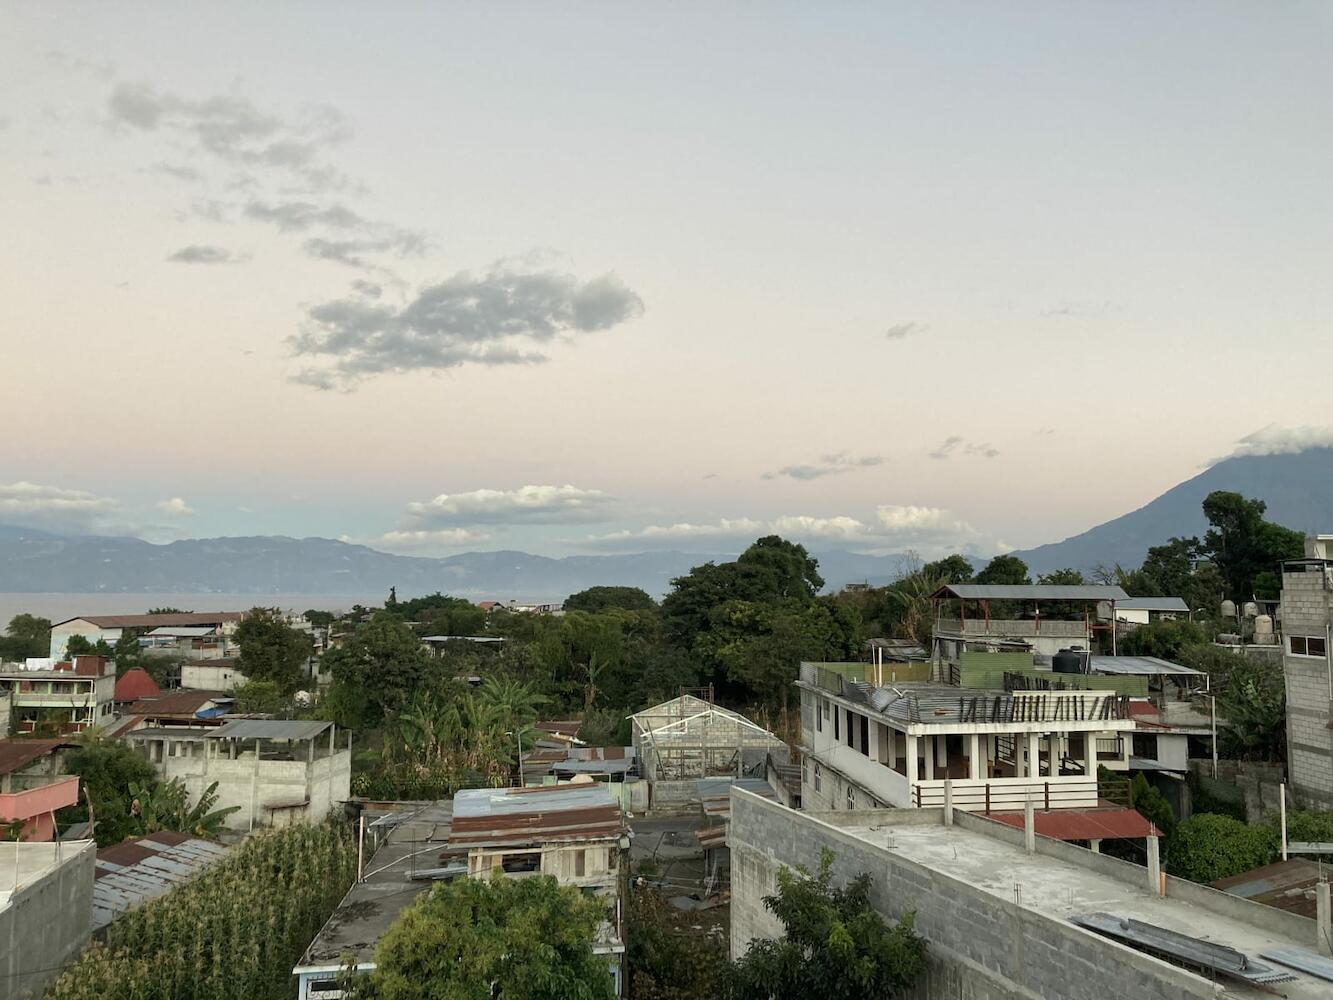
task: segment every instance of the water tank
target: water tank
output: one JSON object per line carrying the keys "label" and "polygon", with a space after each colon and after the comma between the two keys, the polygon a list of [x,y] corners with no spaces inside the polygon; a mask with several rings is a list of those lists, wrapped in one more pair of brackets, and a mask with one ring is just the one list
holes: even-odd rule
{"label": "water tank", "polygon": [[1234,602],[1228,599],[1221,602],[1220,612],[1223,617],[1232,618],[1236,617],[1236,606]]}
{"label": "water tank", "polygon": [[1076,674],[1081,674],[1085,672],[1085,653],[1079,650],[1065,648],[1055,654],[1053,658],[1053,671],[1057,673]]}
{"label": "water tank", "polygon": [[1246,602],[1243,606],[1243,615],[1246,617],[1253,618],[1257,616],[1259,611],[1257,604],[1254,602]]}
{"label": "water tank", "polygon": [[1274,622],[1272,616],[1264,614],[1256,616],[1254,620],[1254,636],[1256,643],[1268,644],[1272,644],[1274,628]]}
{"label": "water tank", "polygon": [[1241,643],[1241,636],[1233,633],[1222,633],[1217,635],[1216,640],[1219,644],[1236,645]]}
{"label": "water tank", "polygon": [[1048,654],[1033,653],[1033,664],[1035,669],[1042,670],[1050,670],[1052,667],[1052,656]]}

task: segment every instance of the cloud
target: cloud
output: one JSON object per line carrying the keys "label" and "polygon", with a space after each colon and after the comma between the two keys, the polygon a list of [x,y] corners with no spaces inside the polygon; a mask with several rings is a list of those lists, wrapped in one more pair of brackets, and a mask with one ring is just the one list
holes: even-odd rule
{"label": "cloud", "polygon": [[915,321],[910,321],[889,326],[885,332],[886,340],[901,340],[913,334],[918,334],[928,329],[925,325]]}
{"label": "cloud", "polygon": [[884,462],[883,456],[874,455],[870,456],[853,457],[844,452],[821,456],[818,464],[804,464],[787,466],[772,472],[764,473],[760,478],[768,480],[784,477],[806,481],[853,471],[857,469],[878,466]]}
{"label": "cloud", "polygon": [[397,530],[388,532],[379,537],[373,544],[387,549],[404,550],[430,550],[476,544],[486,541],[490,538],[490,534],[462,528],[431,530]]}
{"label": "cloud", "polygon": [[86,528],[98,523],[118,509],[119,505],[114,499],[98,496],[85,491],[19,481],[8,484],[0,484],[0,522]]}
{"label": "cloud", "polygon": [[249,259],[248,255],[236,254],[222,247],[207,245],[188,245],[167,256],[166,261],[196,264],[222,264],[239,262]]}
{"label": "cloud", "polygon": [[153,164],[152,171],[158,173],[173,177],[180,180],[193,182],[201,180],[203,176],[200,171],[190,166],[163,162]]}
{"label": "cloud", "polygon": [[607,519],[615,502],[614,498],[599,490],[581,488],[568,484],[562,486],[548,485],[529,485],[511,490],[482,489],[456,494],[441,494],[428,501],[408,503],[403,529],[414,531],[466,525],[519,523],[556,523]]}
{"label": "cloud", "polygon": [[[1258,456],[1296,454],[1312,449],[1333,447],[1333,426],[1322,426],[1308,425],[1292,427],[1283,427],[1271,424],[1239,439],[1230,455],[1224,457]],[[1213,464],[1223,459],[1215,459]]]}
{"label": "cloud", "polygon": [[352,388],[361,379],[382,373],[448,369],[466,364],[497,365],[541,363],[548,359],[537,347],[559,336],[605,330],[641,315],[643,300],[612,273],[581,283],[572,275],[551,271],[523,271],[499,264],[480,277],[465,271],[423,290],[402,308],[349,297],[311,306],[301,333],[287,340],[295,356],[327,359],[325,366],[297,372],[293,380],[320,388]]}
{"label": "cloud", "polygon": [[938,460],[945,460],[956,454],[961,454],[969,456],[977,456],[989,459],[996,457],[1000,454],[999,450],[988,442],[971,442],[960,436],[955,435],[947,438],[938,446],[927,454],[932,458]]}
{"label": "cloud", "polygon": [[1039,311],[1039,317],[1046,319],[1087,318],[1101,318],[1121,311],[1122,307],[1110,299],[1098,301],[1065,301]]}
{"label": "cloud", "polygon": [[291,119],[262,110],[247,98],[225,94],[195,100],[159,90],[145,82],[121,82],[114,85],[106,104],[111,125],[146,132],[166,131],[192,139],[200,152],[237,167],[277,170],[301,181],[309,190],[322,190],[345,185],[347,179],[321,161],[324,151],[350,136],[350,124],[340,112],[328,106],[307,106]]}
{"label": "cloud", "polygon": [[248,218],[273,224],[281,233],[304,232],[316,227],[339,230],[363,228],[371,224],[365,218],[340,203],[321,205],[306,201],[269,202],[257,200],[245,204],[244,213]]}
{"label": "cloud", "polygon": [[383,290],[382,286],[372,282],[361,280],[352,281],[351,288],[355,293],[371,299],[378,299],[382,296]]}
{"label": "cloud", "polygon": [[195,514],[195,510],[189,506],[187,502],[181,497],[174,497],[157,502],[156,507],[158,510],[171,515],[178,516],[191,516]]}
{"label": "cloud", "polygon": [[667,525],[651,525],[635,530],[621,530],[598,536],[592,536],[587,540],[599,543],[613,543],[644,540],[674,540],[728,537],[732,538],[751,537],[763,533],[765,527],[764,522],[745,517],[731,519],[722,519],[718,522],[698,524],[687,522],[679,522]]}

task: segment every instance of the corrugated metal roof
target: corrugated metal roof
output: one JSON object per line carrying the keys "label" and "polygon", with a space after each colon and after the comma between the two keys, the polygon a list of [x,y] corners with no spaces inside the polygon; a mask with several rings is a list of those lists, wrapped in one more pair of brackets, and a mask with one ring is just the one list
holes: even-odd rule
{"label": "corrugated metal roof", "polygon": [[1211,887],[1257,902],[1314,919],[1316,915],[1315,886],[1321,876],[1321,867],[1315,862],[1299,858],[1294,858],[1268,865],[1210,883]]}
{"label": "corrugated metal roof", "polygon": [[128,708],[128,714],[150,716],[191,716],[202,709],[210,708],[219,700],[231,701],[231,697],[223,692],[186,689],[181,689],[164,694],[159,697],[139,699]]}
{"label": "corrugated metal roof", "polygon": [[[1159,830],[1135,810],[1119,807],[1090,809],[1062,809],[1034,811],[1034,826],[1038,835],[1062,841],[1142,838],[1161,835]],[[1025,817],[1023,812],[993,812],[982,814],[987,818],[1011,827],[1024,828]]]}
{"label": "corrugated metal roof", "polygon": [[136,667],[129,670],[117,681],[114,690],[114,700],[118,702],[133,702],[137,700],[161,696],[161,691],[158,685],[147,672],[141,668]]}
{"label": "corrugated metal roof", "polygon": [[216,634],[217,626],[206,626],[162,626],[154,628],[147,632],[145,636],[152,637],[177,638],[200,638]]}
{"label": "corrugated metal roof", "polygon": [[151,628],[159,626],[183,626],[217,624],[232,622],[238,622],[244,618],[246,612],[184,612],[163,614],[78,616],[55,623],[54,628],[77,621],[83,621],[101,628]]}
{"label": "corrugated metal roof", "polygon": [[329,721],[309,720],[258,720],[238,719],[224,724],[208,733],[210,738],[289,740],[309,740],[317,737],[332,727],[333,723]]}
{"label": "corrugated metal roof", "polygon": [[[1187,676],[1192,675],[1202,676],[1203,672],[1177,664],[1161,658],[1148,656],[1107,656],[1093,655],[1089,657],[1091,671],[1095,673],[1122,675],[1142,675],[1146,676],[1165,675]],[[1051,675],[1058,678],[1059,674]]]}
{"label": "corrugated metal roof", "polygon": [[97,852],[93,890],[93,929],[99,929],[107,925],[118,915],[147,900],[163,894],[225,855],[226,848],[213,842],[170,831],[161,831],[102,849]]}
{"label": "corrugated metal roof", "polygon": [[1140,610],[1189,613],[1189,605],[1180,597],[1131,597],[1117,600],[1116,605],[1117,610]]}
{"label": "corrugated metal roof", "polygon": [[10,774],[54,752],[60,747],[70,745],[61,740],[41,739],[0,739],[0,774]]}
{"label": "corrugated metal roof", "polygon": [[710,818],[728,819],[730,814],[730,793],[733,786],[774,801],[778,800],[776,794],[766,779],[757,778],[709,777],[696,780],[696,785],[704,815]]}
{"label": "corrugated metal roof", "polygon": [[603,783],[585,783],[526,788],[474,789],[460,790],[455,796],[449,846],[454,849],[484,846],[525,846],[552,842],[619,838],[623,830],[621,806]]}
{"label": "corrugated metal roof", "polygon": [[942,587],[931,596],[938,598],[956,598],[968,600],[1058,600],[1091,601],[1113,600],[1118,603],[1129,598],[1122,587],[1111,585],[1007,585],[951,584]]}

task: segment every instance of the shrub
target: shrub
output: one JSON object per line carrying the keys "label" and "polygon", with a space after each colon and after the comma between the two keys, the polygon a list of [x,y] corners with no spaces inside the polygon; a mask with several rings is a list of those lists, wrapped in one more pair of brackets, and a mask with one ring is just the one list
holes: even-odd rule
{"label": "shrub", "polygon": [[1279,837],[1273,827],[1265,825],[1251,826],[1226,816],[1199,813],[1177,826],[1170,845],[1169,867],[1172,874],[1200,883],[1207,883],[1241,873],[1271,863],[1279,856]]}

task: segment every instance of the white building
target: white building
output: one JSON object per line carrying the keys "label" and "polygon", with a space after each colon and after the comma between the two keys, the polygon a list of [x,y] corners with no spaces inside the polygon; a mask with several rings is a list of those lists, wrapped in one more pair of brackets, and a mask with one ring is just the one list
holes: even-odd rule
{"label": "white building", "polygon": [[931,807],[943,805],[948,780],[955,809],[990,812],[1021,810],[1031,798],[1039,810],[1098,807],[1097,765],[1105,758],[1124,759],[1122,735],[1137,728],[1129,710],[1129,699],[1110,691],[1082,690],[1000,692],[926,684],[906,684],[880,687],[847,682],[838,674],[808,662],[800,667],[803,748],[802,807],[811,810],[892,807]]}
{"label": "white building", "polygon": [[[206,654],[212,649],[224,646],[233,634],[237,625],[244,616],[244,612],[182,612],[161,614],[81,616],[56,623],[51,628],[50,655],[54,660],[64,657],[69,640],[76,635],[95,645],[100,639],[113,647],[127,631],[139,637],[157,630],[179,631],[183,629],[204,629],[204,634],[177,636],[160,633],[149,644],[179,646],[182,639],[193,650]],[[226,655],[220,651],[214,655]]]}
{"label": "white building", "polygon": [[10,728],[18,735],[47,732],[51,735],[71,734],[106,724],[112,720],[116,680],[114,664],[103,656],[76,656],[72,661],[55,661],[45,658],[28,659],[23,665],[9,664],[0,669],[0,691],[7,692],[12,700],[10,706]]}
{"label": "white building", "polygon": [[[1158,620],[1169,620],[1190,617],[1190,608],[1183,599],[1176,597],[1132,597],[1115,601],[1114,613],[1117,623],[1126,624],[1146,624]],[[1112,612],[1108,604],[1105,610],[1107,617]]]}

